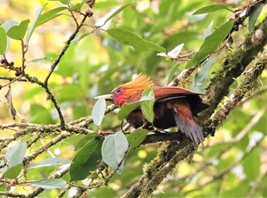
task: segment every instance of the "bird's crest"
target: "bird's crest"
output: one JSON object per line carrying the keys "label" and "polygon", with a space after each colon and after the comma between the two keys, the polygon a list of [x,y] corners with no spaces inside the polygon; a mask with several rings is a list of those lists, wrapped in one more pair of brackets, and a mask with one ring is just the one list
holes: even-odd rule
{"label": "bird's crest", "polygon": [[136,79],[133,80],[120,86],[121,87],[125,89],[143,89],[143,90],[147,88],[152,85],[153,85],[153,83],[149,77],[145,75],[141,74],[139,74]]}

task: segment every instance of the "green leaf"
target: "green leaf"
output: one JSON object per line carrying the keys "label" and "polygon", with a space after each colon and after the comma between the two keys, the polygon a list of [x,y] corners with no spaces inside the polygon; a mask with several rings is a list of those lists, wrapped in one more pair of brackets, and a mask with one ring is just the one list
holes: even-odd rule
{"label": "green leaf", "polygon": [[67,9],[67,7],[57,7],[59,8],[55,8],[44,13],[39,16],[35,25],[35,27],[37,27],[57,17],[63,14],[59,12],[63,12],[62,11]]}
{"label": "green leaf", "polygon": [[28,145],[24,142],[20,142],[16,144],[15,145],[8,149],[5,155],[5,157],[8,162],[8,166],[11,167],[16,166],[14,165],[20,164],[22,163],[26,152],[27,146]]}
{"label": "green leaf", "polygon": [[106,19],[102,26],[103,26],[111,19],[115,16],[119,14],[121,12],[126,8],[131,5],[133,5],[133,2],[129,3],[128,3],[122,6],[118,9],[110,16]]}
{"label": "green leaf", "polygon": [[208,85],[208,80],[209,72],[216,59],[216,56],[211,56],[202,64],[201,65],[200,69],[198,70],[195,76],[191,86],[192,90],[193,91],[199,93],[203,93]]}
{"label": "green leaf", "polygon": [[137,148],[145,139],[146,138],[149,131],[145,129],[138,129],[133,132],[127,137],[129,144],[133,150],[134,149]]}
{"label": "green leaf", "polygon": [[35,28],[35,26],[37,22],[37,21],[41,14],[45,6],[45,4],[43,7],[39,8],[36,12],[33,22],[32,21],[31,25],[28,30],[25,41],[27,43],[29,43],[30,38]]}
{"label": "green leaf", "polygon": [[71,11],[80,10],[83,5],[85,2],[83,1],[84,2],[77,3],[73,5],[68,9]]}
{"label": "green leaf", "polygon": [[124,104],[118,114],[118,118],[121,120],[124,120],[130,112],[131,112],[140,106],[140,103],[134,103],[130,104]]}
{"label": "green leaf", "polygon": [[72,108],[72,114],[74,119],[78,119],[82,117],[88,116],[90,113],[88,106],[89,105],[78,105],[80,106],[76,106]]}
{"label": "green leaf", "polygon": [[66,159],[60,158],[56,158],[58,157],[54,158],[46,159],[31,165],[28,169],[40,168],[41,167],[55,166],[62,165],[70,163],[70,161]]}
{"label": "green leaf", "polygon": [[0,27],[0,44],[1,42],[0,47],[0,55],[4,55],[6,53],[7,47],[7,37],[5,29],[2,27]]}
{"label": "green leaf", "polygon": [[29,19],[25,20],[24,20],[19,23],[21,24],[15,25],[8,30],[7,35],[11,38],[17,40],[23,40],[24,37],[26,33],[28,25],[30,21]]}
{"label": "green leaf", "polygon": [[9,168],[4,172],[3,177],[6,178],[13,179],[17,178],[21,171],[23,166],[21,162],[20,164],[18,164]]}
{"label": "green leaf", "polygon": [[264,5],[265,4],[261,3],[259,4],[255,7],[253,9],[250,15],[249,16],[249,21],[248,28],[250,32],[253,32],[255,24],[264,6]]}
{"label": "green leaf", "polygon": [[31,122],[34,123],[43,124],[41,123],[45,124],[49,124],[53,123],[53,121],[50,111],[41,105],[37,104],[31,104],[30,110],[31,118]]}
{"label": "green leaf", "polygon": [[43,189],[50,190],[56,189],[59,188],[61,189],[66,187],[67,183],[62,179],[45,179],[41,180],[28,182],[30,186],[39,187]]}
{"label": "green leaf", "polygon": [[70,85],[61,86],[57,87],[55,93],[56,91],[57,100],[60,104],[61,103],[69,101],[79,101],[83,98],[85,94],[83,90],[81,90],[80,86],[76,85],[74,85],[68,84]]}
{"label": "green leaf", "polygon": [[44,57],[40,58],[33,59],[29,62],[37,63],[38,62],[51,61],[54,59],[51,57]]}
{"label": "green leaf", "polygon": [[126,30],[120,29],[111,29],[107,30],[108,34],[113,37],[113,38],[117,40],[123,45],[129,45],[133,47],[138,51],[143,51],[147,50],[147,46],[145,41],[140,37],[134,33]]}
{"label": "green leaf", "polygon": [[57,1],[62,3],[63,4],[67,4],[71,1],[69,0],[48,0],[51,1]]}
{"label": "green leaf", "polygon": [[92,114],[93,121],[95,125],[100,126],[105,114],[106,108],[106,102],[104,98],[99,98],[93,107]]}
{"label": "green leaf", "polygon": [[9,20],[11,19],[4,21],[1,26],[5,29],[6,32],[11,28],[16,25],[18,25],[18,22],[17,22],[13,20]]}
{"label": "green leaf", "polygon": [[225,9],[225,10],[229,10],[230,11],[228,7],[230,6],[226,4],[213,4],[215,5],[211,5],[203,7],[195,11],[192,15],[202,14],[207,13],[209,13]]}
{"label": "green leaf", "polygon": [[95,138],[89,140],[76,154],[73,159],[70,168],[70,172],[71,181],[81,180],[86,178],[88,176],[89,172],[95,170],[97,167],[98,162],[101,160],[101,146],[102,140],[97,138]]}
{"label": "green leaf", "polygon": [[75,149],[75,151],[80,149],[81,148],[88,142],[94,139],[98,136],[96,132],[92,133],[85,135],[81,135],[84,136],[83,138],[79,140],[75,145],[74,143]]}
{"label": "green leaf", "polygon": [[234,23],[233,21],[230,21],[224,24],[209,36],[205,39],[203,44],[202,45],[199,50],[189,62],[188,61],[187,67],[190,67],[198,63],[211,53],[215,51],[221,43],[226,37],[228,35],[232,28]]}
{"label": "green leaf", "polygon": [[125,155],[129,145],[126,136],[121,132],[117,132],[117,133],[106,136],[102,145],[101,151],[102,155],[103,161],[111,167],[115,169],[117,169],[119,165],[125,157]]}
{"label": "green leaf", "polygon": [[159,45],[149,41],[148,40],[144,40],[146,44],[147,47],[156,51],[161,52],[167,52],[167,50],[163,47]]}
{"label": "green leaf", "polygon": [[155,99],[152,87],[148,87],[142,94],[142,96],[140,100],[141,102],[142,100],[141,105],[141,110],[146,119],[150,122],[153,123],[154,117],[154,107]]}
{"label": "green leaf", "polygon": [[243,164],[244,172],[249,179],[250,180],[256,180],[258,177],[260,173],[260,154],[261,152],[259,148],[254,148],[246,157],[243,161]]}

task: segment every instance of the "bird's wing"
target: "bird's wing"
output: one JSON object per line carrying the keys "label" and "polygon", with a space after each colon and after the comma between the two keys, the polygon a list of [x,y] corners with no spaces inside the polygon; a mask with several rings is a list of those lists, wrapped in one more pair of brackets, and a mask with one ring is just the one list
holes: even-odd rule
{"label": "bird's wing", "polygon": [[171,96],[181,96],[196,95],[200,95],[202,94],[192,92],[186,89],[178,87],[173,87],[169,86],[167,87],[163,87],[155,86],[154,88],[154,92],[156,100],[157,100]]}

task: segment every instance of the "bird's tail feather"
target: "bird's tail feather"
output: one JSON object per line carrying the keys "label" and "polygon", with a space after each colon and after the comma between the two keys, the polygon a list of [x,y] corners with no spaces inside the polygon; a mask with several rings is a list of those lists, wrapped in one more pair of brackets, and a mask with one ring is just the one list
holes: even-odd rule
{"label": "bird's tail feather", "polygon": [[199,144],[204,141],[203,130],[202,132],[202,127],[198,125],[195,121],[190,108],[189,104],[186,102],[182,102],[180,103],[176,103],[174,107],[174,115],[175,121],[177,125],[183,133],[196,143]]}

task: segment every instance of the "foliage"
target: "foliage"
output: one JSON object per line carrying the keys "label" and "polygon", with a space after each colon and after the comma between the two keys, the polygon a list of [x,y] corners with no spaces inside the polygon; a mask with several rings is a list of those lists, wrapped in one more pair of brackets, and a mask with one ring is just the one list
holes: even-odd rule
{"label": "foliage", "polygon": [[[211,0],[180,1],[166,0],[140,1],[98,0],[94,1],[72,0],[43,0],[27,2],[12,0],[0,2],[0,57],[1,118],[0,129],[0,195],[13,196],[24,194],[28,196],[53,197],[74,194],[78,196],[87,191],[92,196],[99,197],[112,196],[117,197],[122,195],[141,178],[153,176],[162,172],[152,172],[161,166],[162,170],[171,164],[152,166],[163,157],[166,161],[171,155],[160,155],[165,148],[171,148],[164,142],[174,142],[176,133],[143,129],[133,129],[122,123],[133,109],[140,108],[147,120],[152,121],[155,116],[153,110],[155,99],[151,87],[144,91],[138,103],[124,105],[118,111],[103,98],[93,99],[97,96],[110,93],[113,88],[132,79],[140,73],[148,74],[158,85],[165,85],[171,81],[171,85],[181,85],[203,94],[206,101],[217,103],[215,113],[223,112],[220,122],[224,120],[223,125],[212,128],[206,122],[218,118],[210,115],[200,121],[204,125],[216,130],[215,137],[209,137],[196,151],[189,162],[180,160],[170,176],[163,175],[164,180],[159,186],[148,179],[143,186],[152,184],[157,190],[153,192],[155,197],[192,197],[215,196],[225,197],[244,196],[265,197],[267,190],[266,181],[267,167],[265,151],[267,143],[266,136],[267,121],[266,90],[266,70],[261,76],[261,84],[254,79],[244,84],[251,67],[258,64],[261,56],[251,50],[251,54],[256,54],[242,77],[237,76],[223,91],[221,100],[213,102],[210,97],[209,87],[218,84],[218,91],[223,90],[214,79],[217,75],[232,70],[226,61],[231,60],[242,68],[241,55],[237,53],[241,46],[246,46],[246,38],[253,38],[251,46],[260,44],[267,31],[261,33],[257,25],[266,21],[266,10],[265,1],[258,0],[250,2],[240,1],[236,4],[218,3]],[[188,140],[174,143],[179,146]],[[260,50],[264,49],[265,39]],[[230,108],[229,112],[221,111]],[[176,77],[182,72],[183,76]],[[235,108],[238,103],[242,104]]]}

